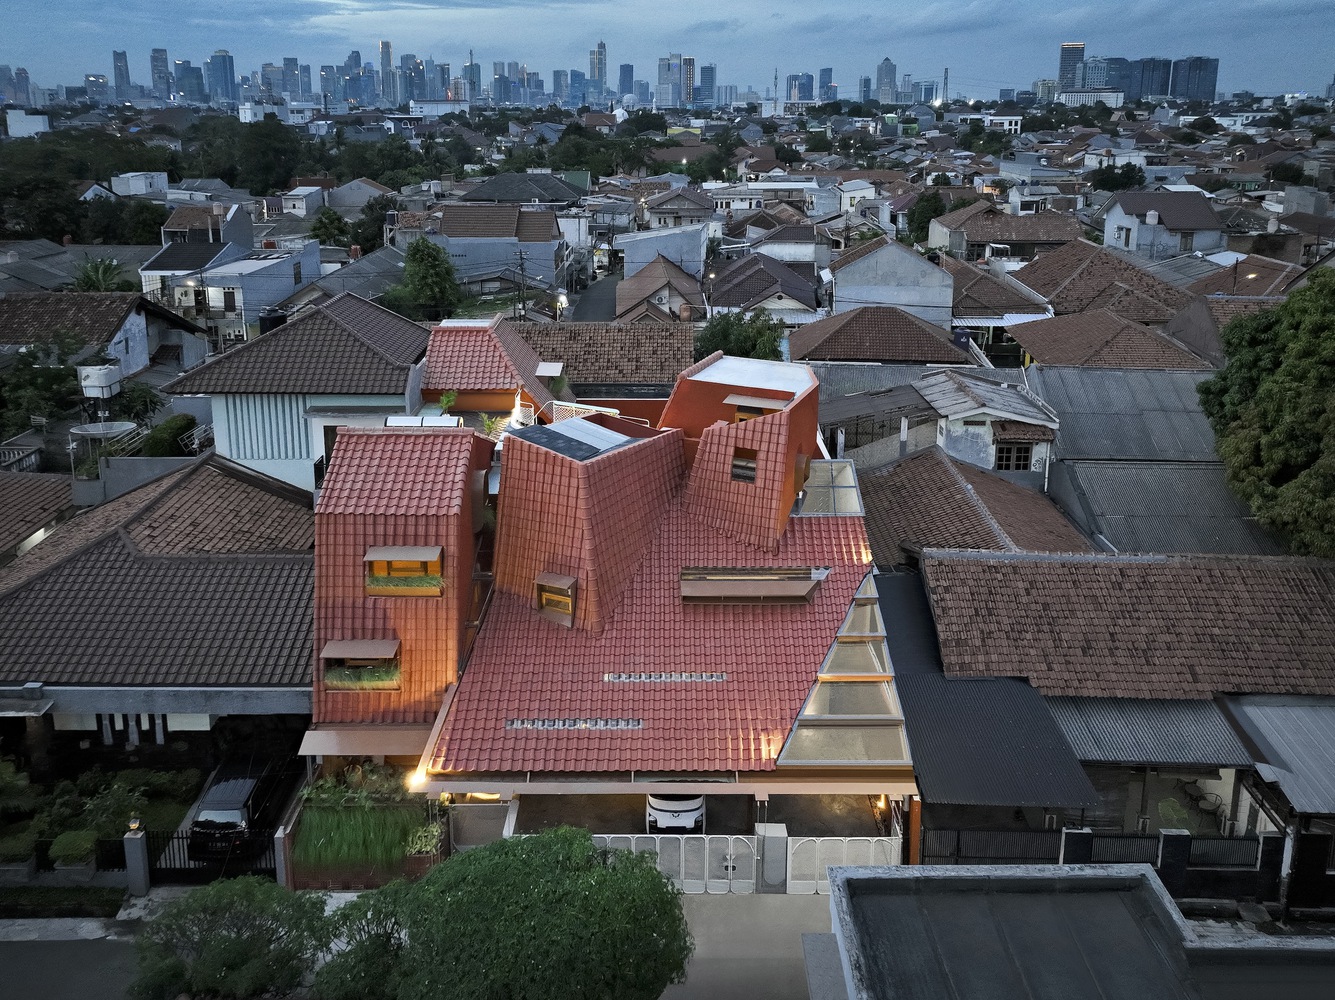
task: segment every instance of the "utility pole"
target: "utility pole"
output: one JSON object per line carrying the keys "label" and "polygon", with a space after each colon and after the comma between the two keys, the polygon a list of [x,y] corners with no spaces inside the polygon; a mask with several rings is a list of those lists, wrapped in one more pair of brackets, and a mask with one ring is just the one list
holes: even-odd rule
{"label": "utility pole", "polygon": [[526,265],[528,252],[522,249],[520,249],[515,252],[519,263],[519,269],[521,281],[521,289],[519,298],[516,304],[516,315],[521,317],[526,315]]}

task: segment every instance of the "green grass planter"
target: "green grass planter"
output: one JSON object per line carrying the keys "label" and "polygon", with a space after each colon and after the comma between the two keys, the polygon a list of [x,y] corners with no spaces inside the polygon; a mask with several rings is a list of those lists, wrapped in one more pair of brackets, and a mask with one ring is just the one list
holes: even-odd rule
{"label": "green grass planter", "polygon": [[53,841],[48,851],[49,858],[56,864],[72,867],[92,863],[96,849],[97,833],[92,830],[83,829],[68,831],[61,834]]}

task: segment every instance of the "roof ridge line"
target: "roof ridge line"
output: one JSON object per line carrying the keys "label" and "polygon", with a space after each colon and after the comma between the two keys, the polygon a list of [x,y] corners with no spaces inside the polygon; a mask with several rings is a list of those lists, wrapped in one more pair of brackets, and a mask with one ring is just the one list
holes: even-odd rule
{"label": "roof ridge line", "polygon": [[413,368],[412,363],[397,361],[389,356],[375,344],[361,336],[359,332],[340,316],[326,309],[331,303],[341,298],[349,297],[390,313],[408,323],[412,322],[388,309],[346,290],[314,308],[324,311],[326,315],[334,324],[348,333],[387,363],[396,368]]}
{"label": "roof ridge line", "polygon": [[1022,550],[1001,526],[985,503],[957,466],[956,461],[937,445],[933,448],[945,463],[954,479],[964,490],[975,510],[1003,544],[1007,547],[1007,551],[1018,552]]}

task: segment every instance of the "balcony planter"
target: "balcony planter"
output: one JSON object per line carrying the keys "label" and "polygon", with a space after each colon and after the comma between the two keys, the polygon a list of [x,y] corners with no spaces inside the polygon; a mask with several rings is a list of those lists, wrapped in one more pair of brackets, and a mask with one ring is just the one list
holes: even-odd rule
{"label": "balcony planter", "polygon": [[413,832],[405,846],[404,876],[410,880],[420,879],[436,864],[442,859],[442,845],[444,837],[444,829],[440,823],[430,823]]}
{"label": "balcony planter", "polygon": [[438,575],[399,577],[367,575],[365,585],[366,596],[395,597],[406,597],[410,596],[437,597],[442,594],[442,578]]}
{"label": "balcony planter", "polygon": [[326,690],[338,691],[383,690],[399,690],[401,671],[398,663],[382,667],[327,667],[325,671],[324,686]]}

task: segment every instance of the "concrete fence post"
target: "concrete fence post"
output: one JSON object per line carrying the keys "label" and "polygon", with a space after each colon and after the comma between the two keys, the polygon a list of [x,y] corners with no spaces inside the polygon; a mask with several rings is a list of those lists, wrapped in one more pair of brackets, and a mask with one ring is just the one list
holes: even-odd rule
{"label": "concrete fence post", "polygon": [[1177,829],[1162,829],[1160,833],[1159,861],[1157,867],[1159,877],[1166,890],[1174,897],[1181,897],[1186,892],[1187,870],[1190,859],[1192,836],[1189,831]]}
{"label": "concrete fence post", "polygon": [[1093,833],[1090,828],[1063,828],[1058,863],[1066,865],[1075,864],[1092,864],[1092,843]]}
{"label": "concrete fence post", "polygon": [[287,827],[279,826],[275,831],[273,837],[273,850],[275,866],[275,880],[278,884],[292,890],[294,886],[289,868],[287,850]]}
{"label": "concrete fence post", "polygon": [[122,839],[126,865],[128,891],[134,896],[146,896],[150,888],[150,877],[148,847],[148,839],[145,830],[133,830],[125,834]]}

